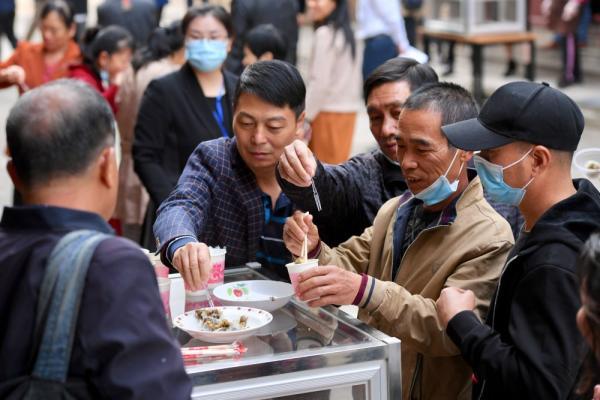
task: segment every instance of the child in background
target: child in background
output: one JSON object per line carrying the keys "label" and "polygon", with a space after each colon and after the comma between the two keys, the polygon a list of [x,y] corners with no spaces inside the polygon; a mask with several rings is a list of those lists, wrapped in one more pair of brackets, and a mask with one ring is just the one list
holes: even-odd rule
{"label": "child in background", "polygon": [[244,56],[242,63],[245,67],[258,61],[281,60],[285,60],[286,54],[286,43],[278,29],[271,24],[263,24],[255,27],[247,34],[243,50]]}
{"label": "child in background", "polygon": [[83,50],[84,58],[83,63],[70,67],[70,77],[76,79],[84,81],[100,92],[109,104],[115,115],[117,111],[116,96],[123,79],[124,73],[130,65],[134,46],[133,37],[126,29],[113,25],[102,29],[92,28],[85,33],[83,41]]}

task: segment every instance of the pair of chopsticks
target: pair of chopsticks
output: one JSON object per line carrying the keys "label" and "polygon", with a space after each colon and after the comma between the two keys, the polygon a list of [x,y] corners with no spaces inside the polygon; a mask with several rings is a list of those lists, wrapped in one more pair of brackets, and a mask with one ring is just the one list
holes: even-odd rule
{"label": "pair of chopsticks", "polygon": [[210,360],[216,360],[230,358],[240,358],[247,350],[246,346],[244,346],[242,342],[236,341],[234,343],[226,345],[200,346],[192,347],[185,347],[181,349],[182,357],[185,363],[192,363],[203,360],[205,361]]}
{"label": "pair of chopsticks", "polygon": [[302,247],[301,252],[300,258],[305,262],[308,260],[307,247],[307,235],[305,235],[304,238]]}
{"label": "pair of chopsticks", "polygon": [[317,190],[313,179],[311,179],[311,185],[315,202],[316,208],[317,206],[317,210],[319,213],[322,209],[322,208],[319,195]]}
{"label": "pair of chopsticks", "polygon": [[[307,262],[308,258],[308,242],[307,238],[308,234],[307,232],[304,236],[303,242],[302,244],[300,257],[299,257],[302,262]],[[304,215],[307,216],[309,215],[309,212],[305,212]]]}

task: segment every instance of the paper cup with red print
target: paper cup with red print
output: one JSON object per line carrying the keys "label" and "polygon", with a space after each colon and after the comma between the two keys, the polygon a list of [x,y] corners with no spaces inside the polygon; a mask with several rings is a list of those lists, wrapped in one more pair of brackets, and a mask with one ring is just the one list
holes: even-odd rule
{"label": "paper cup with red print", "polygon": [[286,264],[286,265],[292,286],[297,298],[298,294],[298,287],[299,275],[304,272],[314,268],[318,266],[318,259],[309,259],[303,263],[298,263],[294,262]]}
{"label": "paper cup with red print", "polygon": [[208,288],[211,290],[218,286],[223,284],[224,282],[225,259],[226,253],[226,248],[213,247],[209,247],[209,251],[212,265],[211,272],[208,283]]}
{"label": "paper cup with red print", "polygon": [[[208,278],[208,289],[212,291],[215,287],[222,285],[225,280],[225,255],[228,251],[224,248],[216,247],[209,247],[208,249],[210,256],[210,260],[211,266],[210,275]],[[188,294],[196,297],[206,295],[206,289],[191,291],[187,283],[184,282],[186,296]]]}

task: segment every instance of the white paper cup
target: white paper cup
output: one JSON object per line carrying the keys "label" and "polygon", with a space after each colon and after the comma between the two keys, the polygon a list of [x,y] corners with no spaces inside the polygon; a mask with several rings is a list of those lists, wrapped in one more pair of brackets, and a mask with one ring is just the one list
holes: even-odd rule
{"label": "white paper cup", "polygon": [[286,264],[286,268],[287,268],[291,283],[293,288],[297,298],[298,294],[297,290],[299,281],[299,275],[304,272],[314,268],[318,266],[318,259],[310,259],[303,263],[296,263],[294,262]]}
{"label": "white paper cup", "polygon": [[162,301],[165,313],[170,321],[170,288],[171,282],[169,278],[159,277],[157,279],[158,283],[160,296]]}

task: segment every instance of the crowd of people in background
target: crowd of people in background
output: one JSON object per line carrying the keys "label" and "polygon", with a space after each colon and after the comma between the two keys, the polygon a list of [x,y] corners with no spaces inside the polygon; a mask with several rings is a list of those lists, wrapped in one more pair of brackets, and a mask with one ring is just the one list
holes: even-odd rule
{"label": "crowd of people in background", "polygon": [[[15,50],[0,66],[0,88],[17,86],[20,96],[7,121],[9,172],[15,186],[15,207],[5,209],[0,227],[0,264],[10,266],[0,272],[0,341],[16,349],[16,360],[0,353],[0,397],[12,391],[32,369],[28,349],[36,344],[33,333],[25,342],[6,327],[19,323],[25,331],[36,331],[35,312],[48,258],[64,233],[85,228],[106,235],[93,255],[73,351],[72,375],[106,398],[188,398],[192,389],[176,345],[167,329],[149,263],[133,243],[110,237],[112,231],[161,256],[162,263],[181,275],[191,290],[203,288],[210,271],[209,246],[226,246],[229,267],[257,260],[273,279],[288,280],[284,266],[298,255],[305,239],[309,257],[319,259],[321,268],[301,275],[298,296],[312,306],[356,305],[362,321],[402,341],[402,383],[404,398],[441,399],[549,398],[600,399],[600,235],[600,193],[586,180],[572,180],[569,167],[585,126],[582,112],[568,96],[544,83],[512,82],[497,89],[481,109],[469,91],[454,83],[442,82],[431,66],[401,56],[414,45],[422,1],[358,0],[354,23],[350,0],[233,0],[230,12],[217,4],[192,5],[181,19],[160,27],[165,0],[107,0],[98,7],[98,26],[83,30],[88,7],[62,0],[36,1],[41,44],[17,39],[13,33],[14,1],[0,2],[0,28]],[[546,0],[544,7],[565,54],[560,86],[581,82],[577,27],[586,2]],[[377,149],[350,157],[357,115],[364,106]],[[299,29],[304,13],[310,17],[314,35],[305,78],[296,67]],[[507,48],[507,77],[516,71],[511,48]],[[448,55],[452,74],[454,49],[451,45]],[[116,270],[127,260],[128,275]],[[103,330],[92,328],[99,317]]]}

